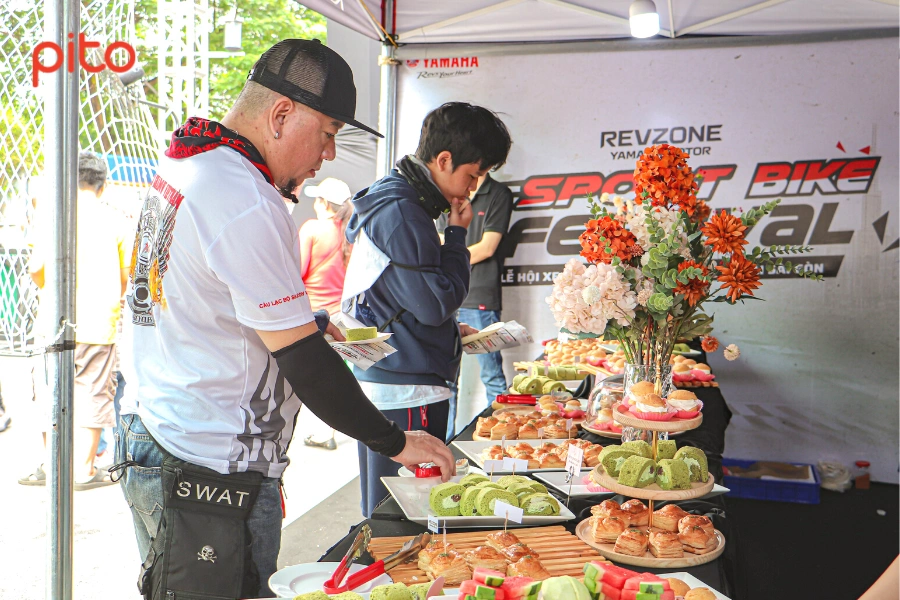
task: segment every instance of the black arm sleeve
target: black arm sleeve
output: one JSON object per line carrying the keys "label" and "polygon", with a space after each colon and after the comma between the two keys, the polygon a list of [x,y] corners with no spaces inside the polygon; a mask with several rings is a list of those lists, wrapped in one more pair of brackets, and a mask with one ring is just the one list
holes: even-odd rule
{"label": "black arm sleeve", "polygon": [[318,332],[273,353],[280,371],[303,403],[320,419],[333,428],[360,441],[373,451],[388,457],[394,457],[404,449],[406,441],[405,435],[396,423],[388,420],[366,397],[355,378],[337,353],[330,346]]}

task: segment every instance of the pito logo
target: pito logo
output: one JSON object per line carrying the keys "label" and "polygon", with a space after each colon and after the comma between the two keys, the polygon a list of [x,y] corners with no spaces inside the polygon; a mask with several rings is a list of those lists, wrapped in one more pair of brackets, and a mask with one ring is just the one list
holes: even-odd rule
{"label": "pito logo", "polygon": [[417,66],[420,60],[416,59],[408,59],[406,62],[408,67],[413,68]]}

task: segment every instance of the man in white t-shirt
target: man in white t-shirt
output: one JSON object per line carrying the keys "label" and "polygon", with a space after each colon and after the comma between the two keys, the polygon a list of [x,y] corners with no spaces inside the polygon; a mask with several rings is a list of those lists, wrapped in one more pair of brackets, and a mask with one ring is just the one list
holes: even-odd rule
{"label": "man in white t-shirt", "polygon": [[[442,441],[421,432],[404,432],[369,403],[350,371],[322,337],[328,319],[315,319],[301,278],[298,238],[285,199],[297,201],[290,191],[335,156],[335,135],[345,123],[376,133],[354,119],[356,93],[350,68],[338,54],[314,40],[282,40],[261,56],[239,98],[221,123],[193,118],[174,133],[145,201],[135,238],[122,342],[131,345],[121,369],[128,384],[122,403],[116,470],[122,470],[123,491],[132,510],[141,555],[146,557],[165,505],[159,469],[165,454],[224,474],[257,471],[265,478],[247,523],[251,538],[250,553],[261,583],[259,591],[249,590],[249,596],[271,597],[266,581],[276,569],[282,514],[279,481],[288,462],[287,453],[301,401],[326,423],[403,465],[434,461],[442,467],[445,481],[455,473],[453,457]],[[169,553],[208,561],[215,553],[202,544]]]}

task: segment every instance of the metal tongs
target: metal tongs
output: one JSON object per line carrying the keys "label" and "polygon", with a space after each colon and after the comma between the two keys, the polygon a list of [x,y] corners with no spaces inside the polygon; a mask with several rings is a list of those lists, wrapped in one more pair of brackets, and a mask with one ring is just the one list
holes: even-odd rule
{"label": "metal tongs", "polygon": [[365,546],[357,546],[361,536],[367,533],[364,543],[367,545],[371,535],[371,530],[365,525],[363,529],[357,536],[350,549],[333,575],[332,579],[324,583],[323,588],[324,592],[331,595],[349,591],[358,587],[385,573],[404,561],[411,555],[418,552],[430,541],[431,537],[429,533],[423,533],[409,540],[396,552],[384,559],[380,560],[360,571],[349,576],[345,584],[341,586],[341,581],[349,568],[349,564],[352,560],[351,555],[356,552],[361,552]]}

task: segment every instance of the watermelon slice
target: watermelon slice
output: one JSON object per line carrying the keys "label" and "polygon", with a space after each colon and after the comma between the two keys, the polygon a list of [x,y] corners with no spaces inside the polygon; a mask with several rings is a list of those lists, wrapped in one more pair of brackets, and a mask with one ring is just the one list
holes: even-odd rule
{"label": "watermelon slice", "polygon": [[602,583],[601,594],[605,596],[609,600],[620,600],[622,591],[620,589],[610,585],[611,584]]}
{"label": "watermelon slice", "polygon": [[503,573],[493,570],[485,568],[476,568],[473,573],[473,579],[477,582],[494,587],[501,587],[506,577]]}
{"label": "watermelon slice", "polygon": [[674,590],[666,590],[660,594],[641,592],[637,589],[621,590],[620,600],[675,600]]}
{"label": "watermelon slice", "polygon": [[[583,569],[586,581],[590,579],[596,582],[600,582],[608,584],[612,587],[621,590],[628,579],[638,575],[638,573],[630,570],[607,563],[595,562],[586,563]],[[601,590],[605,594],[605,590]]]}
{"label": "watermelon slice", "polygon": [[529,597],[533,596],[537,596],[541,588],[542,582],[533,580],[532,578],[524,577],[507,577],[500,587],[506,593],[506,600],[524,600]]}
{"label": "watermelon slice", "polygon": [[660,594],[664,591],[670,589],[668,581],[650,573],[645,572],[629,578],[624,584],[623,589],[635,589],[642,592],[651,592]]}
{"label": "watermelon slice", "polygon": [[460,596],[469,595],[473,596],[478,600],[505,600],[505,594],[503,590],[499,588],[488,586],[473,580],[463,581],[460,587]]}

